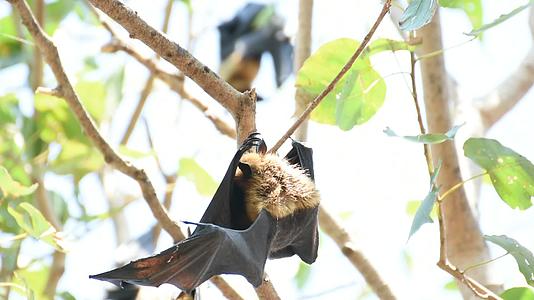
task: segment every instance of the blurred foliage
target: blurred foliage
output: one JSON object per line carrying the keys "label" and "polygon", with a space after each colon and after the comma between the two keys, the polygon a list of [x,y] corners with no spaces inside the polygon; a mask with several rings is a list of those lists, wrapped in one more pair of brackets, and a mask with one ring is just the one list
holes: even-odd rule
{"label": "blurred foliage", "polygon": [[473,27],[473,28],[477,28],[481,26],[483,22],[483,9],[481,0],[439,0],[439,5],[443,7],[450,8],[460,9],[464,11],[468,17]]}

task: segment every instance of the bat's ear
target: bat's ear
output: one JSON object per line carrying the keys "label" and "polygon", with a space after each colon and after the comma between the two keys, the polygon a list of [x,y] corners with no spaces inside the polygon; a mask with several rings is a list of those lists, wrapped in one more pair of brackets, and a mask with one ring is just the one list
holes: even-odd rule
{"label": "bat's ear", "polygon": [[239,162],[238,166],[239,168],[242,172],[245,178],[250,178],[252,175],[252,171],[251,166],[245,163]]}

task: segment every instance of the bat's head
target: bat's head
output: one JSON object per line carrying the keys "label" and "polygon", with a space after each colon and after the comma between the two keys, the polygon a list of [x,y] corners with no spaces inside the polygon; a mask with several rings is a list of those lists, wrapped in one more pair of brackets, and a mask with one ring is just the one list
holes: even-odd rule
{"label": "bat's head", "polygon": [[241,158],[236,173],[235,180],[236,187],[242,191],[246,208],[247,217],[251,221],[255,220],[262,209],[267,210],[274,218],[282,218],[292,214],[298,210],[316,207],[319,203],[319,194],[313,182],[303,169],[297,166],[289,164],[285,159],[281,158],[274,154],[267,154],[259,152],[250,152],[244,154]]}

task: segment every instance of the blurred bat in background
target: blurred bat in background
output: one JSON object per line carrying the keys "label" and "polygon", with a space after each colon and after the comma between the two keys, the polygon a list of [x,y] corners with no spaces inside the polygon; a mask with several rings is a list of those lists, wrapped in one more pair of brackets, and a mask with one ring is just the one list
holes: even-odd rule
{"label": "blurred bat in background", "polygon": [[132,262],[120,268],[89,277],[120,285],[125,282],[139,285],[158,286],[164,283],[170,283],[189,293],[212,276],[220,274],[238,274],[244,276],[253,286],[261,285],[266,259],[287,257],[297,254],[305,263],[312,264],[317,256],[318,242],[317,215],[320,198],[313,181],[312,149],[293,140],[292,149],[283,159],[274,154],[266,154],[266,145],[258,133],[253,133],[246,139],[233,158],[227,171],[219,187],[199,223],[186,223],[198,225],[190,237],[157,255]]}
{"label": "blurred bat in background", "polygon": [[250,3],[237,12],[233,19],[218,26],[220,34],[221,64],[219,72],[221,77],[238,90],[242,92],[249,90],[259,70],[262,54],[266,52],[270,53],[273,60],[277,87],[279,87],[293,71],[293,47],[283,31],[284,21],[275,14],[273,6],[267,6],[262,4]]}

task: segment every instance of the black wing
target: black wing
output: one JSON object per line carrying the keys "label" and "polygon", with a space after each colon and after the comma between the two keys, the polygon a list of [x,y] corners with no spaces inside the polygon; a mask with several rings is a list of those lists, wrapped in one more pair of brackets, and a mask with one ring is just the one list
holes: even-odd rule
{"label": "black wing", "polygon": [[[298,211],[293,214],[278,220],[278,230],[285,233],[285,239],[277,240],[278,243],[285,246],[278,248],[274,245],[276,249],[271,252],[269,258],[277,258],[288,257],[296,254],[306,263],[311,264],[316,260],[317,256],[319,241],[318,236],[318,207]],[[285,159],[291,164],[295,164],[304,169],[312,180],[314,179],[314,170],[312,157],[313,153],[312,149],[305,146],[298,142],[293,140],[292,146],[292,150],[286,155]]]}
{"label": "black wing", "polygon": [[237,167],[241,158],[244,153],[255,146],[260,151],[265,152],[266,146],[259,133],[252,133],[243,143],[234,156],[225,175],[205,212],[201,218],[200,223],[207,223],[234,229],[246,229],[239,226],[236,222],[241,219],[246,215],[244,200],[242,195],[236,195],[237,191],[234,188],[234,179]]}
{"label": "black wing", "polygon": [[246,230],[234,230],[209,224],[199,224],[194,234],[189,238],[181,242],[157,255],[132,262],[120,268],[100,274],[90,276],[90,278],[107,281],[119,285],[125,282],[138,285],[159,286],[164,283],[172,284],[185,291],[190,292],[214,275],[221,274],[238,274],[244,276],[252,285],[257,286],[261,284],[265,262],[267,257],[276,228],[276,222],[266,211],[262,211],[253,224]]}

